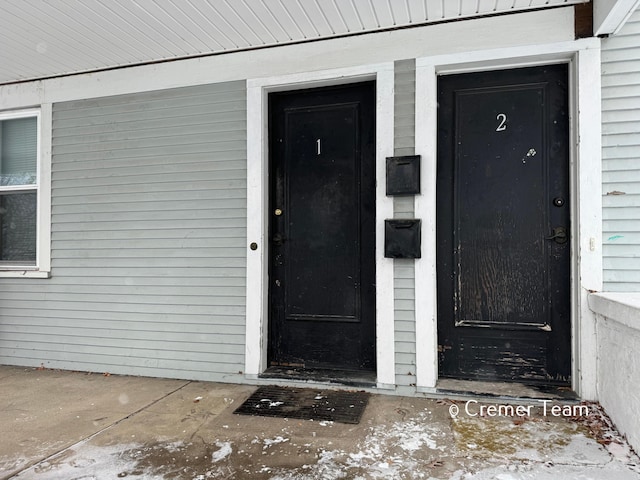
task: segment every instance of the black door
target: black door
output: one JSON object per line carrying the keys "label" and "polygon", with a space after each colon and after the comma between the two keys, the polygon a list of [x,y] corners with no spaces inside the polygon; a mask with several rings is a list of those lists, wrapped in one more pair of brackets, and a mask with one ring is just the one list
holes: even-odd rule
{"label": "black door", "polygon": [[375,83],[369,83],[271,94],[269,98],[270,122],[270,260],[269,283],[270,312],[268,356],[270,366],[292,366],[318,369],[375,370]]}
{"label": "black door", "polygon": [[440,376],[470,379],[517,381],[527,383],[569,384],[571,367],[570,288],[570,233],[567,64],[448,76],[439,78],[437,201],[438,338]]}

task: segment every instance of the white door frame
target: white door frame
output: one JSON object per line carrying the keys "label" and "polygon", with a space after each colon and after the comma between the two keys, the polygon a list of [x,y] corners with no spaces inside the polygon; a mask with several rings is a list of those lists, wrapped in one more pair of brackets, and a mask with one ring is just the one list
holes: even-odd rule
{"label": "white door frame", "polygon": [[437,147],[437,79],[438,75],[530,66],[564,62],[570,65],[570,112],[572,228],[572,374],[574,390],[585,399],[596,399],[596,364],[595,319],[587,304],[588,292],[602,290],[601,126],[600,91],[600,41],[594,38],[561,43],[500,49],[420,58],[416,60],[416,154],[421,155],[423,168],[421,174],[422,195],[417,196],[415,206],[416,217],[423,219],[423,243],[422,258],[416,261],[416,377],[418,392],[434,392],[438,378],[436,268],[436,169]]}
{"label": "white door frame", "polygon": [[[385,195],[385,158],[393,155],[394,75],[394,64],[390,62],[379,64],[247,80],[247,285],[245,363],[245,375],[250,379],[254,379],[267,368],[268,308],[268,194],[269,190],[268,165],[268,108],[267,97],[270,92],[293,90],[323,86],[345,84],[369,80],[376,80],[376,281],[376,338],[377,388],[395,388],[395,358],[393,292],[393,260],[384,258],[384,219],[393,217],[393,200]],[[252,242],[258,245],[256,250],[251,249]]]}

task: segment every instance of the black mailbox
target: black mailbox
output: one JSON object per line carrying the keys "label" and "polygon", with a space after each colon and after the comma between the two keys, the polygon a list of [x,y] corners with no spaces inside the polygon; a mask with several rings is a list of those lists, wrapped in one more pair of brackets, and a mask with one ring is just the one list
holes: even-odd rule
{"label": "black mailbox", "polygon": [[390,258],[421,258],[421,219],[389,219],[385,221],[385,257]]}
{"label": "black mailbox", "polygon": [[412,156],[386,157],[386,194],[390,196],[393,195],[414,195],[420,193],[420,155]]}

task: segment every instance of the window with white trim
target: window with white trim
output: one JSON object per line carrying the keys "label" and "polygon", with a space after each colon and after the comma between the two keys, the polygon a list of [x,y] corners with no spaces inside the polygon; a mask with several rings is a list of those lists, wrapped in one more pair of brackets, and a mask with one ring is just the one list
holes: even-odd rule
{"label": "window with white trim", "polygon": [[38,271],[40,267],[39,262],[41,254],[41,200],[41,150],[40,146],[41,116],[39,109],[26,110],[0,113],[0,272],[20,272],[24,275],[28,272]]}

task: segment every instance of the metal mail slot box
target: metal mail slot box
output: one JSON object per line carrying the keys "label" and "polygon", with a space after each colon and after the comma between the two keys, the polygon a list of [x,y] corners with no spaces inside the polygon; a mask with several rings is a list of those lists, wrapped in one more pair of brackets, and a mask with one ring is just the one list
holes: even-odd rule
{"label": "metal mail slot box", "polygon": [[386,194],[390,196],[393,195],[414,195],[420,193],[420,155],[409,156],[387,157],[386,162]]}
{"label": "metal mail slot box", "polygon": [[421,258],[421,219],[387,219],[385,222],[385,257],[390,258]]}

